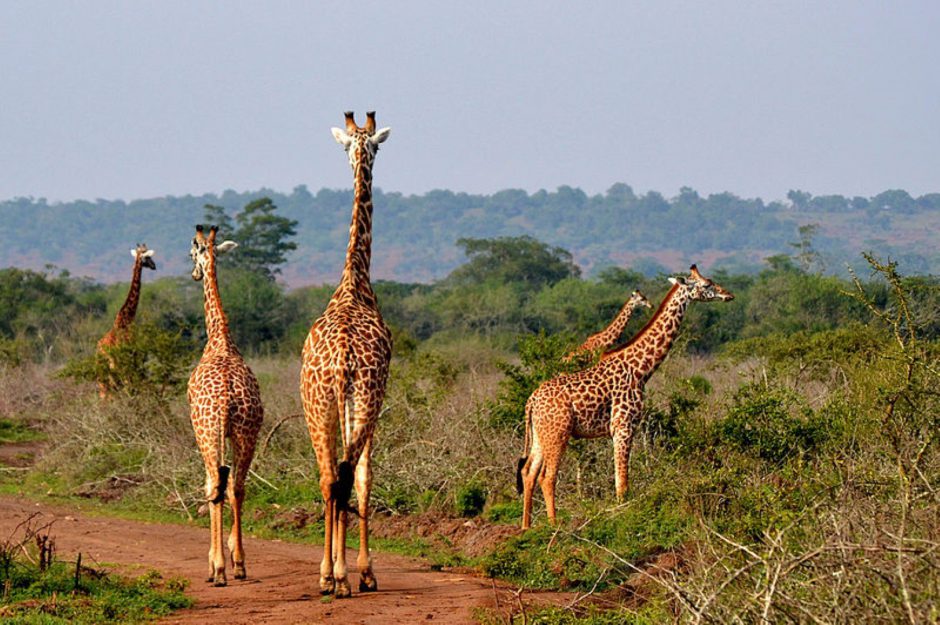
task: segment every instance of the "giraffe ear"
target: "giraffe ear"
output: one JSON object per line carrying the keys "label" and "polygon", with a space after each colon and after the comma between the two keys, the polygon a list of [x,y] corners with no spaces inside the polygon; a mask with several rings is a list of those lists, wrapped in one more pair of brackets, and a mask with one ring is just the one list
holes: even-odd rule
{"label": "giraffe ear", "polygon": [[337,143],[347,147],[352,143],[352,138],[343,130],[339,128],[333,127],[331,131]]}
{"label": "giraffe ear", "polygon": [[138,255],[138,253],[136,249],[130,249],[130,254],[131,252],[132,257],[136,259]]}
{"label": "giraffe ear", "polygon": [[235,241],[227,240],[216,246],[217,253],[225,253],[231,250],[236,248],[238,245]]}
{"label": "giraffe ear", "polygon": [[390,127],[385,127],[375,132],[371,138],[372,143],[378,144],[383,143],[389,136],[391,131]]}
{"label": "giraffe ear", "polygon": [[[154,255],[155,251],[156,250],[150,249],[143,253],[143,257],[151,257]],[[135,256],[136,258],[136,253]]]}
{"label": "giraffe ear", "polygon": [[685,285],[686,283],[685,279],[680,277],[669,277],[668,279],[670,283],[674,284],[675,285]]}

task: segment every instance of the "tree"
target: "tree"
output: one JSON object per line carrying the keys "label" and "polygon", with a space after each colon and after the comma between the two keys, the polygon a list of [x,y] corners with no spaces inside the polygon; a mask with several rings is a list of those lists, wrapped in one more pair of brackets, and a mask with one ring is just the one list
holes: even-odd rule
{"label": "tree", "polygon": [[818,266],[820,274],[824,269],[824,265],[820,255],[813,245],[813,238],[818,230],[820,224],[805,224],[798,227],[799,237],[799,241],[787,243],[796,250],[795,256],[800,268],[804,272],[809,272],[814,265]]}
{"label": "tree", "polygon": [[230,266],[261,274],[270,279],[280,272],[279,266],[285,263],[287,253],[297,248],[296,243],[285,240],[296,234],[297,221],[274,214],[277,207],[269,197],[262,197],[248,203],[241,212],[236,215],[234,221],[237,227],[233,227],[233,223],[222,207],[209,204],[205,206],[205,218],[213,225],[218,225],[220,239],[232,239],[239,244],[238,252],[224,257],[220,257],[220,261]]}
{"label": "tree", "polygon": [[233,235],[234,229],[232,220],[221,205],[205,204],[204,208],[205,210],[204,217],[206,224],[218,226],[219,230],[217,236],[220,240],[231,239]]}
{"label": "tree", "polygon": [[789,190],[786,197],[791,201],[793,210],[806,210],[812,197],[810,193],[799,190]]}
{"label": "tree", "polygon": [[527,235],[518,237],[503,237],[488,239],[466,238],[458,239],[457,246],[463,249],[470,261],[450,273],[448,281],[458,284],[478,284],[490,281],[505,283],[513,282],[522,283],[535,290],[570,277],[580,277],[580,269],[573,261],[571,253],[561,247],[551,246]]}

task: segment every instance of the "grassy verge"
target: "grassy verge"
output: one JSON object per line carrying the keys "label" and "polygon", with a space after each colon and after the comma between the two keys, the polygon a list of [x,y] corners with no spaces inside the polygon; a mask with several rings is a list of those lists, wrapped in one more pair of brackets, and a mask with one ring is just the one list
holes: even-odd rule
{"label": "grassy verge", "polygon": [[184,594],[188,581],[179,578],[165,579],[155,570],[134,578],[127,578],[81,566],[79,562],[56,560],[46,527],[34,528],[27,521],[14,536],[0,544],[0,587],[4,588],[0,601],[0,621],[12,624],[67,624],[138,623],[156,619],[193,603]]}

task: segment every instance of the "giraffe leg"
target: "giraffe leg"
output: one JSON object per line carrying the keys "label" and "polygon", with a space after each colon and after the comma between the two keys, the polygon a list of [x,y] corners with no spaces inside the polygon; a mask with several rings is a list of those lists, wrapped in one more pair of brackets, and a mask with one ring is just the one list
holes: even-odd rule
{"label": "giraffe leg", "polygon": [[555,430],[559,433],[550,437],[544,442],[543,459],[543,469],[539,477],[539,482],[545,502],[547,514],[552,525],[556,523],[555,489],[559,465],[568,442],[569,434],[566,430],[562,431]]}
{"label": "giraffe leg", "polygon": [[216,586],[225,586],[227,583],[225,569],[225,563],[223,545],[223,501],[213,502],[213,498],[218,491],[219,485],[218,470],[214,467],[207,466],[206,491],[210,517],[209,581]]}
{"label": "giraffe leg", "polygon": [[231,555],[235,579],[246,579],[246,571],[242,537],[241,516],[245,493],[245,484],[253,455],[256,432],[254,436],[239,436],[233,437],[233,479],[230,479],[228,497],[232,510],[232,526],[228,544]]}
{"label": "giraffe leg", "polygon": [[522,529],[527,529],[531,527],[533,500],[535,485],[543,466],[543,462],[541,450],[536,439],[532,445],[529,456],[522,470],[523,492],[523,508]]}
{"label": "giraffe leg", "polygon": [[539,483],[542,491],[550,524],[555,525],[556,521],[555,490],[558,466],[556,459],[548,459],[545,463],[543,472],[539,479]]}
{"label": "giraffe leg", "polygon": [[[325,503],[324,510],[324,536],[323,557],[321,561],[319,585],[321,594],[326,595],[332,594],[335,589],[335,580],[333,576],[334,527],[335,505],[331,495],[331,485],[334,480],[332,467],[320,463],[321,476],[320,480],[321,494]],[[329,462],[332,464],[332,457]]]}
{"label": "giraffe leg", "polygon": [[[384,373],[379,372],[379,377],[370,379],[368,373],[356,379],[352,395],[353,401],[347,418],[351,419],[351,426],[343,461],[339,468],[340,480],[349,479],[349,488],[356,487],[360,514],[360,539],[365,535],[366,539],[360,543],[360,564],[366,564],[365,569],[361,568],[361,584],[375,583],[368,557],[368,520],[367,516],[369,491],[371,472],[369,460],[372,437],[381,407],[384,393],[385,381]],[[345,557],[346,509],[340,511],[341,521],[338,526],[337,560],[334,564],[334,576],[337,581],[336,597],[346,596],[350,595]],[[353,473],[353,466],[359,475],[358,479]],[[344,471],[348,471],[348,477],[344,477]]]}
{"label": "giraffe leg", "polygon": [[335,540],[335,546],[336,556],[333,566],[333,576],[335,580],[335,589],[334,594],[336,598],[345,598],[351,596],[351,588],[349,584],[347,573],[346,554],[345,548],[348,519],[346,509],[341,509],[337,506]]}
{"label": "giraffe leg", "polygon": [[371,441],[368,442],[357,465],[355,484],[359,516],[359,528],[360,540],[357,564],[360,576],[359,592],[377,591],[377,582],[372,567],[368,543],[368,507],[372,481],[371,457]]}
{"label": "giraffe leg", "polygon": [[614,431],[613,436],[613,444],[615,471],[615,484],[616,496],[618,500],[622,501],[629,488],[629,481],[628,477],[629,467],[629,460],[631,451],[633,434],[632,427],[628,426]]}

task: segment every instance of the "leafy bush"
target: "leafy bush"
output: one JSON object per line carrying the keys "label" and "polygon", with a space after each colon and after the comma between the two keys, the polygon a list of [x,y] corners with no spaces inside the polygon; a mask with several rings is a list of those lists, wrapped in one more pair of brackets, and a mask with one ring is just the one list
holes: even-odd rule
{"label": "leafy bush", "polygon": [[479,515],[482,512],[485,505],[487,495],[485,486],[481,482],[472,481],[458,488],[455,493],[455,506],[457,514],[464,517],[471,517]]}
{"label": "leafy bush", "polygon": [[522,518],[522,504],[520,500],[513,502],[492,504],[486,512],[486,518],[489,522],[496,523],[505,523],[514,522]]}
{"label": "leafy bush", "polygon": [[132,395],[148,395],[161,398],[165,398],[179,394],[184,390],[188,380],[189,370],[195,354],[195,347],[191,340],[184,339],[180,332],[171,331],[146,323],[132,326],[126,341],[109,349],[106,357],[100,354],[68,362],[59,375],[77,380],[99,382]]}
{"label": "leafy bush", "polygon": [[794,455],[814,452],[827,438],[826,427],[811,409],[798,406],[798,400],[793,394],[778,388],[774,388],[761,384],[745,384],[735,395],[733,404],[726,415],[717,425],[720,439],[741,451],[754,454],[763,459],[773,462],[780,462]]}
{"label": "leafy bush", "polygon": [[506,377],[500,382],[496,399],[489,403],[490,423],[495,427],[518,427],[523,423],[526,403],[530,396],[542,382],[562,373],[574,371],[584,367],[586,363],[584,359],[576,359],[568,364],[561,360],[572,346],[572,339],[566,335],[547,335],[542,332],[522,337],[518,342],[520,365],[502,362],[496,364]]}

